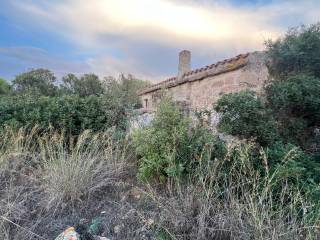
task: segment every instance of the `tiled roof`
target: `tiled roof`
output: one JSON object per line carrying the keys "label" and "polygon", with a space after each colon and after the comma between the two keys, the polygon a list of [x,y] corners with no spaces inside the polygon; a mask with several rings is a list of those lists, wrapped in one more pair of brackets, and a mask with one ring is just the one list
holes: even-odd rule
{"label": "tiled roof", "polygon": [[206,77],[217,75],[238,69],[246,65],[249,53],[241,54],[235,57],[223,60],[224,61],[218,61],[217,63],[213,64],[200,68],[190,71],[184,74],[182,78],[179,80],[175,77],[170,78],[166,80],[150,86],[142,90],[137,94],[141,95],[158,90],[162,88],[168,88],[172,87],[189,82],[200,80]]}

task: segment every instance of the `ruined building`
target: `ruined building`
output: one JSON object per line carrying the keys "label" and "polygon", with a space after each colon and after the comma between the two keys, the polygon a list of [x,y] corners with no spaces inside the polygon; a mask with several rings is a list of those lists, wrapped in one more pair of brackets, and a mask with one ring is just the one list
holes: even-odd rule
{"label": "ruined building", "polygon": [[195,110],[212,109],[212,106],[222,94],[240,91],[244,89],[251,89],[255,91],[261,91],[264,84],[268,77],[268,71],[265,63],[266,59],[264,52],[256,52],[239,55],[233,58],[227,59],[195,70],[191,70],[191,53],[186,50],[179,53],[179,64],[177,76],[166,80],[148,87],[139,92],[139,94],[143,107],[142,112],[153,112],[160,100],[163,93],[163,89],[172,96],[173,100],[178,103],[191,110]]}

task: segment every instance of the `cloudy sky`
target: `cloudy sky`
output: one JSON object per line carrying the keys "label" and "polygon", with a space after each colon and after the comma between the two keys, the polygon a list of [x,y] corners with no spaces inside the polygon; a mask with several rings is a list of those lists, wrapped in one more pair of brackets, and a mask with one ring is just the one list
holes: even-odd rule
{"label": "cloudy sky", "polygon": [[80,74],[93,71],[101,76],[123,73],[131,73],[141,78],[157,81],[176,74],[177,70],[177,55],[180,50],[187,49],[192,51],[192,67],[194,68],[245,52],[263,49],[263,42],[268,39],[274,39],[285,33],[286,29],[297,25],[314,23],[320,20],[320,0],[314,0],[0,0],[0,76],[10,80],[17,74],[32,68],[49,68],[59,77],[69,72]]}

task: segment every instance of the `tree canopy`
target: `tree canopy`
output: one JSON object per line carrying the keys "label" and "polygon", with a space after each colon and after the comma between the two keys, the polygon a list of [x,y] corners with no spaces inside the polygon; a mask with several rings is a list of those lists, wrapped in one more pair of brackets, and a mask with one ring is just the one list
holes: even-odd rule
{"label": "tree canopy", "polygon": [[68,74],[67,76],[63,77],[63,82],[61,88],[64,92],[74,94],[76,94],[82,97],[93,95],[98,95],[96,96],[103,94],[105,89],[101,81],[98,76],[92,73],[88,74],[85,74],[79,78],[76,75],[72,74]]}
{"label": "tree canopy", "polygon": [[320,23],[319,23],[308,26],[302,26],[295,28],[290,29],[284,37],[274,41],[269,40],[266,44],[267,48],[267,52],[271,60],[269,66],[269,68],[271,75],[278,79],[285,79],[286,77],[300,73],[311,75],[318,77],[320,77]]}
{"label": "tree canopy", "polygon": [[13,81],[13,87],[16,92],[23,92],[21,93],[31,92],[34,94],[38,94],[46,96],[51,96],[55,95],[57,90],[57,86],[55,85],[56,81],[56,77],[55,77],[54,73],[49,70],[45,69],[33,69],[33,70],[17,75]]}

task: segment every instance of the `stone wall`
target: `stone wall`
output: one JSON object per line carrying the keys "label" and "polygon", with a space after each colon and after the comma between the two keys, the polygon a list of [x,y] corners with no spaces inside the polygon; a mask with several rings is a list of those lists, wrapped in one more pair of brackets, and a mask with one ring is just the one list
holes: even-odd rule
{"label": "stone wall", "polygon": [[[258,92],[261,92],[265,83],[268,79],[268,70],[265,63],[265,54],[262,52],[258,52],[252,53],[248,56],[248,62],[243,66],[239,68],[209,77],[200,78],[199,80],[185,82],[185,83],[168,88],[165,90],[167,94],[172,96],[173,100],[178,102],[182,102],[193,110],[211,109],[213,104],[217,101],[222,94],[236,92],[246,89],[251,89]],[[154,111],[161,97],[159,93],[165,91],[163,90],[152,91],[141,96],[141,100],[145,108],[145,101],[148,100],[148,109]],[[229,67],[233,69],[233,65]],[[223,67],[226,68],[225,64]]]}

